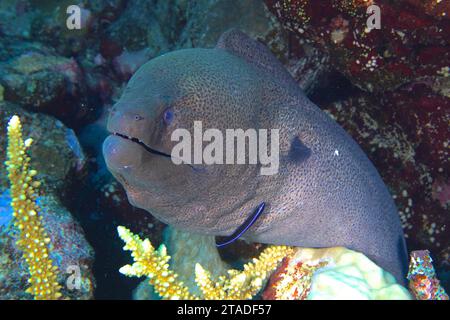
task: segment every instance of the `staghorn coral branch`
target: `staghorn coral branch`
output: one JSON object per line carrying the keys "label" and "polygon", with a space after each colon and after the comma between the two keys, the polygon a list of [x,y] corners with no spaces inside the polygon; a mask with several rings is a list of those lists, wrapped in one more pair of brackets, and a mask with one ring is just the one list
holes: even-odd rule
{"label": "staghorn coral branch", "polygon": [[219,284],[224,281],[221,279],[215,283],[212,281],[210,273],[204,269],[198,262],[195,266],[195,280],[203,295],[204,299],[209,300],[213,300],[226,299],[224,289],[221,290]]}
{"label": "staghorn coral branch", "polygon": [[31,145],[33,139],[28,139],[24,142],[22,138],[22,127],[18,116],[13,116],[8,123],[8,135],[7,158],[5,164],[8,171],[12,200],[11,205],[13,209],[14,225],[19,231],[19,238],[17,242],[19,249],[23,251],[23,256],[27,264],[30,277],[28,281],[30,285],[26,292],[32,294],[35,299],[49,300],[61,298],[60,287],[57,281],[57,274],[58,270],[49,256],[49,247],[50,239],[42,225],[42,217],[39,215],[40,209],[36,202],[36,190],[40,185],[39,181],[34,181],[33,177],[38,173],[34,170],[30,169],[30,159],[26,152],[27,148]]}
{"label": "staghorn coral branch", "polygon": [[119,226],[118,229],[119,236],[125,243],[124,250],[128,250],[132,252],[132,256],[134,260],[134,265],[126,265],[119,270],[122,274],[129,276],[136,276],[138,277],[145,276],[149,277],[149,281],[154,287],[156,292],[164,299],[183,299],[187,300],[196,299],[183,284],[182,282],[176,280],[177,276],[173,271],[169,270],[168,262],[170,258],[167,254],[165,246],[163,244],[157,252],[148,239],[142,240],[125,227]]}
{"label": "staghorn coral branch", "polygon": [[[246,299],[252,299],[261,289],[266,279],[276,268],[281,260],[288,255],[293,254],[293,248],[285,246],[272,246],[265,249],[258,258],[245,265],[243,271],[233,270],[228,270],[228,277],[222,276],[215,280],[211,278],[211,274],[197,263],[195,267],[195,280],[202,293],[204,299],[223,300]],[[118,231],[120,237],[125,243],[124,250],[131,250],[134,261],[133,265],[127,265],[121,268],[120,272],[128,276],[145,276],[149,277],[150,284],[154,286],[155,291],[164,299],[201,299],[190,293],[187,287],[181,282],[177,280],[177,274],[170,270],[168,263],[170,259],[166,251],[166,247],[162,244],[158,251],[153,247],[148,239],[142,240],[125,227],[119,226]]]}

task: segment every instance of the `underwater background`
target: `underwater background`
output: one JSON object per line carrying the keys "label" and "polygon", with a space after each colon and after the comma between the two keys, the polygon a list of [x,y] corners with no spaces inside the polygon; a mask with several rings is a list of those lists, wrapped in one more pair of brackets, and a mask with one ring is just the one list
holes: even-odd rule
{"label": "underwater background", "polygon": [[[266,249],[266,245],[238,242],[219,250],[219,257],[206,250],[197,252],[197,244],[208,240],[172,230],[143,210],[130,206],[122,187],[107,170],[101,151],[103,141],[107,135],[106,124],[109,109],[120,96],[128,80],[139,67],[150,59],[173,50],[195,47],[213,48],[221,34],[231,28],[237,28],[266,44],[288,70],[311,100],[336,120],[359,144],[374,164],[393,196],[398,209],[409,250],[429,250],[439,279],[446,292],[450,290],[450,45],[450,1],[422,0],[365,1],[361,0],[241,0],[114,0],[66,1],[0,0],[0,162],[7,161],[7,125],[13,114],[20,117],[24,138],[33,138],[29,151],[31,167],[37,171],[36,179],[41,182],[36,200],[45,229],[51,241],[50,257],[60,270],[78,265],[81,276],[81,288],[75,290],[63,289],[63,295],[73,299],[136,299],[156,298],[143,278],[125,277],[118,269],[132,261],[116,231],[122,224],[157,247],[164,242],[180,273],[187,260],[198,261],[219,273],[223,263],[239,268]],[[0,299],[32,299],[27,291],[28,270],[16,241],[19,236],[13,224],[12,198],[6,165],[0,168]],[[368,2],[379,5],[382,13],[381,29],[366,33],[360,26],[366,23]],[[74,4],[81,8],[81,29],[69,30],[66,25],[67,7]],[[63,284],[67,274],[61,274],[58,279]]]}

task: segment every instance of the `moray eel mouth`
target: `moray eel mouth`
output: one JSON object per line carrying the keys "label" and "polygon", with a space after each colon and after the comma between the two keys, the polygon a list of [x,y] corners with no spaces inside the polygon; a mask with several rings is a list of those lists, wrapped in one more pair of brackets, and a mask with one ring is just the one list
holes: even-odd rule
{"label": "moray eel mouth", "polygon": [[171,158],[171,155],[168,154],[152,148],[139,139],[135,137],[131,137],[121,133],[115,132],[114,131],[113,135],[119,137],[123,139],[128,140],[139,145],[145,149],[148,152],[152,154],[159,155],[164,157]]}
{"label": "moray eel mouth", "polygon": [[[153,148],[149,146],[141,140],[135,137],[129,136],[126,135],[121,133],[115,132],[113,132],[112,135],[129,141],[137,144],[141,146],[145,150],[150,153],[156,155],[168,158],[168,159],[172,159],[171,155]],[[200,166],[195,166],[191,164],[185,164],[188,166],[194,171],[198,173],[205,173],[206,169]]]}

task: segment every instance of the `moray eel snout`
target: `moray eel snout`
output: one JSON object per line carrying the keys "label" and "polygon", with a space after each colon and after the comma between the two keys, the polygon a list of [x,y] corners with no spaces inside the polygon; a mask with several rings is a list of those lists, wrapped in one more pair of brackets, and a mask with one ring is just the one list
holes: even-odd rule
{"label": "moray eel snout", "polygon": [[[109,168],[118,171],[125,171],[140,165],[141,161],[139,155],[141,152],[140,148],[137,144],[133,143],[129,140],[126,140],[117,135],[110,135],[105,141],[103,145],[103,152]],[[131,157],[127,156],[129,154],[134,154],[135,156]]]}

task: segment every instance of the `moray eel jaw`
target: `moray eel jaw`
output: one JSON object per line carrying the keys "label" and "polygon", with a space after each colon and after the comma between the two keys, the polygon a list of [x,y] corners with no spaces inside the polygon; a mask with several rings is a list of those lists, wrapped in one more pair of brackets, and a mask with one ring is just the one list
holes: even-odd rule
{"label": "moray eel jaw", "polygon": [[171,155],[168,154],[150,147],[146,143],[135,137],[131,137],[121,133],[114,132],[113,135],[117,136],[126,140],[136,143],[144,148],[146,151],[156,155],[159,155],[164,157],[171,158]]}
{"label": "moray eel jaw", "polygon": [[[170,184],[177,183],[181,187],[183,184],[179,176],[184,176],[189,174],[192,169],[186,166],[177,166],[173,164],[168,154],[156,150],[147,146],[135,138],[130,138],[122,134],[112,134],[106,138],[103,144],[103,152],[107,167],[116,179],[121,183],[125,190],[130,203],[135,206],[141,208],[147,207],[148,200],[155,204],[157,208],[162,208],[162,212],[178,202],[173,200],[173,195],[182,191],[178,190],[169,189]],[[169,170],[162,168],[170,168]]]}

